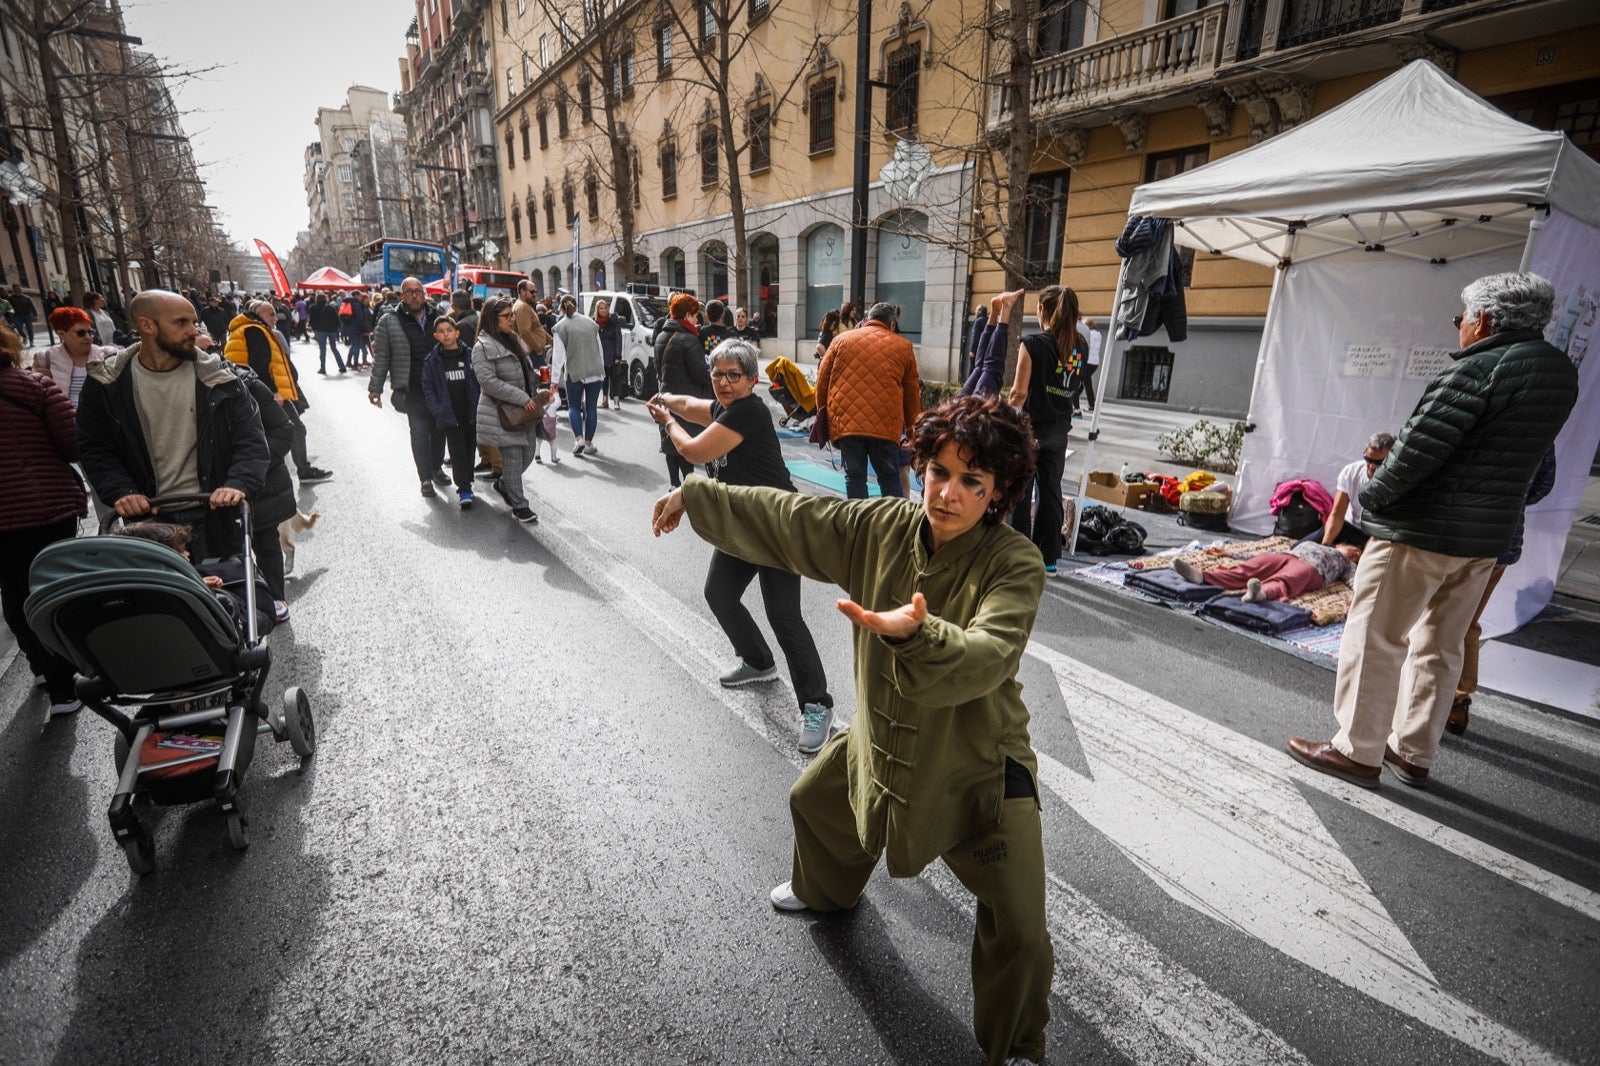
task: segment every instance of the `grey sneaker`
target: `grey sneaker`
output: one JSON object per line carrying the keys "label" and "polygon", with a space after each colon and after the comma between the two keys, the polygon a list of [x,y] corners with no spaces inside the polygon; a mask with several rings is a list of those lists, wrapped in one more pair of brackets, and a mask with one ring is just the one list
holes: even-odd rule
{"label": "grey sneaker", "polygon": [[799,737],[798,750],[807,754],[816,753],[830,738],[834,721],[832,708],[818,703],[807,703],[803,709],[803,727]]}
{"label": "grey sneaker", "polygon": [[732,688],[750,684],[774,681],[779,675],[775,664],[763,669],[757,669],[742,660],[735,669],[719,678],[720,683],[723,687]]}
{"label": "grey sneaker", "polygon": [[432,483],[438,486],[447,488],[451,486],[452,482],[450,477],[440,468],[432,474]]}
{"label": "grey sneaker", "polygon": [[792,885],[791,881],[785,881],[772,889],[769,895],[770,902],[774,908],[785,911],[801,911],[809,909],[792,891]]}

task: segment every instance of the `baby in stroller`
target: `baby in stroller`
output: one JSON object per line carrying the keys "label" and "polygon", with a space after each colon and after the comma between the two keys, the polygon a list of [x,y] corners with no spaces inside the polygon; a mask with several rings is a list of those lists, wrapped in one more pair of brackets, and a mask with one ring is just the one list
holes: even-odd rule
{"label": "baby in stroller", "polygon": [[[245,543],[241,562],[216,564],[225,569],[210,575],[221,581],[209,583],[185,557],[182,527],[140,531],[132,525],[121,535],[67,539],[42,550],[31,567],[26,619],[44,645],[74,663],[77,695],[89,709],[116,727],[118,785],[107,812],[113,835],[136,874],[154,870],[154,838],[140,822],[134,803],[136,795],[165,806],[213,800],[226,819],[227,837],[236,849],[249,846],[239,791],[259,733],[271,733],[276,741],[288,741],[303,761],[315,752],[315,729],[308,700],[298,687],[286,689],[280,707],[271,710],[262,701],[272,653],[262,637],[262,612],[256,608],[271,603],[253,565],[248,502],[238,505]],[[191,497],[169,497],[151,502],[162,506],[180,505]],[[231,581],[225,567],[239,567],[240,580]]]}
{"label": "baby in stroller", "polygon": [[[217,560],[194,562],[188,550],[192,534],[188,526],[152,521],[139,521],[112,531],[112,535],[138,538],[166,546],[192,564],[206,586],[216,592],[219,600],[234,618],[242,636],[247,636],[244,615],[247,598],[244,594],[245,567],[242,561]],[[275,626],[273,615],[263,608],[272,602],[270,590],[263,579],[257,576],[254,603],[259,604],[257,612],[258,633],[269,634]]]}

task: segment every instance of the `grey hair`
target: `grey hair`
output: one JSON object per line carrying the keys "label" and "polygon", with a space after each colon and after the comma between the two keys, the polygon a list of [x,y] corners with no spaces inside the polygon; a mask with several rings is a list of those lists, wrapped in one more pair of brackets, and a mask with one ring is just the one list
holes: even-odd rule
{"label": "grey hair", "polygon": [[742,307],[737,307],[732,311],[735,318],[740,314],[744,314],[748,315],[746,308]]}
{"label": "grey hair", "polygon": [[743,374],[753,381],[758,381],[758,367],[759,351],[756,346],[749,341],[741,338],[733,338],[719,343],[710,354],[710,362],[714,364],[721,360],[736,360]]}
{"label": "grey hair", "polygon": [[867,320],[873,322],[891,322],[900,317],[900,308],[893,304],[880,301],[867,308]]}
{"label": "grey hair", "polygon": [[263,308],[270,310],[275,310],[272,304],[265,299],[253,301],[249,304],[249,311],[259,316]]}
{"label": "grey hair", "polygon": [[1552,318],[1555,296],[1553,284],[1536,274],[1511,272],[1486,276],[1471,283],[1462,290],[1461,296],[1468,320],[1477,321],[1487,314],[1495,332],[1528,329],[1543,329]]}
{"label": "grey hair", "polygon": [[1383,431],[1373,433],[1367,444],[1368,449],[1381,452],[1387,452],[1391,450],[1396,441],[1395,435]]}

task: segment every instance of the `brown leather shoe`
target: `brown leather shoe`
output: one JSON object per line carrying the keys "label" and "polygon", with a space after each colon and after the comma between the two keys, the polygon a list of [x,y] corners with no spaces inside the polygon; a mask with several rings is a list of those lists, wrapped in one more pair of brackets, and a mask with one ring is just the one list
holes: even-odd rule
{"label": "brown leather shoe", "polygon": [[1315,742],[1291,737],[1286,746],[1288,753],[1297,761],[1313,769],[1350,782],[1364,788],[1377,789],[1382,767],[1370,767],[1353,761],[1334,748],[1330,742]]}
{"label": "brown leather shoe", "polygon": [[1430,768],[1421,767],[1401,757],[1385,744],[1384,762],[1405,785],[1420,789],[1426,787]]}
{"label": "brown leather shoe", "polygon": [[1467,696],[1459,696],[1454,701],[1450,709],[1445,728],[1447,732],[1458,736],[1462,735],[1467,731],[1469,720],[1469,709],[1471,702],[1471,698]]}

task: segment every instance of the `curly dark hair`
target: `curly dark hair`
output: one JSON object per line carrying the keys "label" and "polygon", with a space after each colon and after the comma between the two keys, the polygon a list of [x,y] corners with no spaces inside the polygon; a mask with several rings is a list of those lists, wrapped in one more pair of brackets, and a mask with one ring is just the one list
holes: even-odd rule
{"label": "curly dark hair", "polygon": [[952,398],[922,412],[914,426],[911,439],[914,469],[925,473],[927,465],[949,441],[955,443],[968,466],[991,473],[995,479],[995,494],[983,517],[984,524],[994,525],[1007,516],[1031,487],[1035,471],[1035,443],[1029,418],[995,397],[971,395]]}

